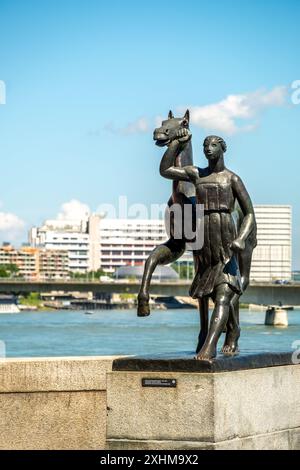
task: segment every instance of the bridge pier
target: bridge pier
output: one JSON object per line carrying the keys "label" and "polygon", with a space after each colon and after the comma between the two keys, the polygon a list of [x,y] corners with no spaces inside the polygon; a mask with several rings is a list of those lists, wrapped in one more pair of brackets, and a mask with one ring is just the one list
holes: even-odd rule
{"label": "bridge pier", "polygon": [[265,325],[274,326],[287,327],[288,325],[288,319],[287,310],[279,308],[274,307],[270,307],[266,310],[265,321]]}

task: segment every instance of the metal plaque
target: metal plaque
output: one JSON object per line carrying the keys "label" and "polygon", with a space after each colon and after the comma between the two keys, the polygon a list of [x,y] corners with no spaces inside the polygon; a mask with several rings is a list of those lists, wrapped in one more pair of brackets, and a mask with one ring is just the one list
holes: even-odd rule
{"label": "metal plaque", "polygon": [[177,384],[177,380],[176,379],[152,378],[142,378],[142,386],[145,387],[159,387],[172,388],[176,388]]}

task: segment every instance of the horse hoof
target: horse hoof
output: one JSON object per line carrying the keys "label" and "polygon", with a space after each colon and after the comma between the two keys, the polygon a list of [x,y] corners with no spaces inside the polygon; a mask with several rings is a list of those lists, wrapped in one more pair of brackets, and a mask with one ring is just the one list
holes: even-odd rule
{"label": "horse hoof", "polygon": [[141,302],[139,302],[138,305],[137,312],[137,316],[141,317],[145,317],[150,315],[150,308],[149,303]]}

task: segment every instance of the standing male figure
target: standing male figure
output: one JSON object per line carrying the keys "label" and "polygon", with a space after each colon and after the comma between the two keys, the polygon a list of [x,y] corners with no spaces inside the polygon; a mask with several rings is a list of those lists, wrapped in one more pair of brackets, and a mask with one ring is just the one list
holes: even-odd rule
{"label": "standing male figure", "polygon": [[[223,350],[230,349],[232,353],[236,351],[239,334],[238,318],[234,318],[234,310],[233,302],[237,302],[245,287],[240,274],[239,259],[245,249],[248,237],[252,238],[252,245],[249,262],[250,269],[252,250],[256,243],[256,225],[254,212],[251,200],[241,179],[235,174],[226,168],[224,162],[224,154],[226,150],[226,142],[219,136],[209,136],[204,141],[204,153],[208,161],[208,166],[202,169],[195,166],[175,167],[174,162],[182,144],[191,138],[190,130],[186,129],[180,129],[176,140],[171,142],[161,161],[160,173],[163,177],[177,181],[185,181],[192,182],[195,186],[197,203],[204,205],[204,240],[203,247],[194,253],[196,272],[189,294],[194,298],[198,298],[201,312],[201,329],[197,351],[197,360],[210,360],[216,356],[218,339],[226,326],[230,314],[232,319],[227,326],[227,333]],[[242,221],[237,231],[233,215],[237,201],[243,214]],[[208,323],[208,303],[210,297],[215,305],[209,326]]]}

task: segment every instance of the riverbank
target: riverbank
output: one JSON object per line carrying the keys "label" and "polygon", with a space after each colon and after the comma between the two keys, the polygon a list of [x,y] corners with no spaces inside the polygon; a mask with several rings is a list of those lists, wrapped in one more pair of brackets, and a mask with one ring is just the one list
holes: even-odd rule
{"label": "riverbank", "polygon": [[[95,299],[89,296],[81,298],[58,294],[51,296],[47,295],[46,300],[37,293],[33,293],[25,297],[19,296],[18,303],[20,310],[86,310],[90,311],[97,310],[121,310],[135,308],[137,307],[137,294],[115,294],[107,299]],[[193,308],[198,309],[198,300],[187,296],[150,296],[150,304],[151,310],[159,310],[176,309]],[[266,307],[254,304],[240,303],[240,308],[250,308],[253,310],[266,309]],[[209,308],[213,308],[213,303],[210,299],[209,304]]]}

